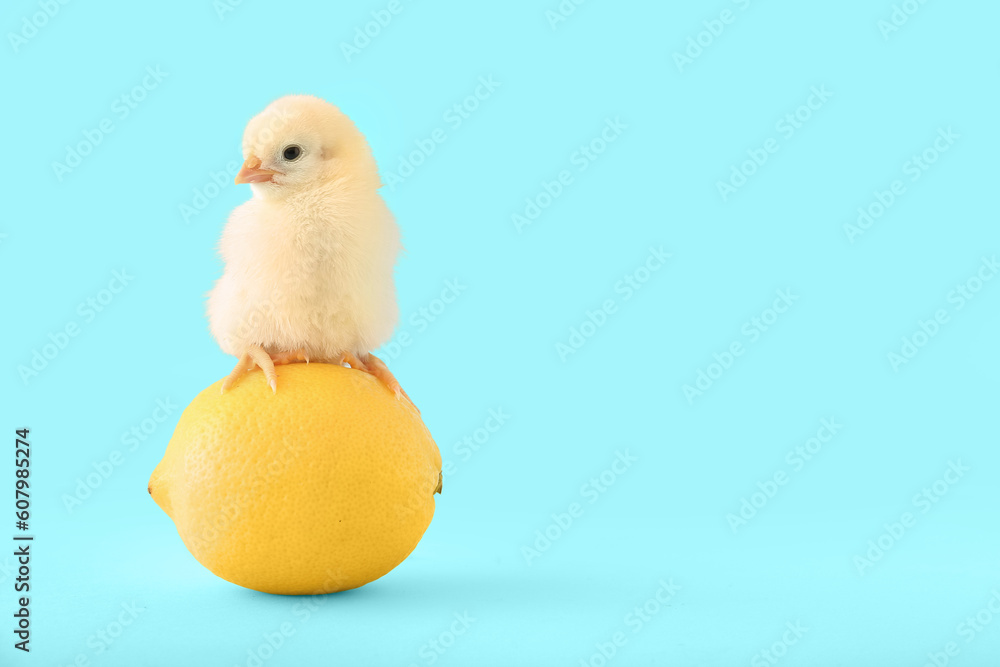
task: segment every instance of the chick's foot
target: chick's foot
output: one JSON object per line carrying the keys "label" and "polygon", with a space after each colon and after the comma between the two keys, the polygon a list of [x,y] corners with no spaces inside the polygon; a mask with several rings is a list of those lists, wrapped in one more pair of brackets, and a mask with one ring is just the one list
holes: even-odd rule
{"label": "chick's foot", "polygon": [[342,354],[341,363],[347,363],[353,368],[373,375],[394,393],[398,399],[404,397],[415,409],[416,406],[383,361],[374,355],[369,353],[360,358],[349,352]]}
{"label": "chick's foot", "polygon": [[252,369],[255,365],[260,367],[270,388],[276,393],[276,384],[277,376],[271,356],[261,346],[252,346],[240,356],[239,360],[231,373],[223,382],[221,389],[223,393],[229,388],[246,372]]}
{"label": "chick's foot", "polygon": [[290,364],[291,363],[304,362],[308,364],[310,361],[310,356],[306,353],[304,347],[297,350],[279,353],[271,356],[272,361],[274,365]]}

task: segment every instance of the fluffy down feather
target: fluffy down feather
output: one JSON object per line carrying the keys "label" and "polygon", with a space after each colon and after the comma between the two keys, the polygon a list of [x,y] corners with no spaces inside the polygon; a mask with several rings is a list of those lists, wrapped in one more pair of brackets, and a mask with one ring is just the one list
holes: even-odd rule
{"label": "fluffy down feather", "polygon": [[245,164],[260,164],[258,169],[273,172],[268,181],[252,182],[253,198],[236,208],[229,217],[219,247],[226,268],[209,295],[207,306],[211,332],[225,352],[240,357],[252,346],[260,346],[272,355],[301,349],[313,360],[337,360],[344,352],[362,356],[388,341],[399,317],[392,272],[401,247],[397,224],[377,190],[381,184],[375,162],[364,136],[344,114],[327,102],[311,96],[289,96],[278,99],[248,123],[242,144]]}

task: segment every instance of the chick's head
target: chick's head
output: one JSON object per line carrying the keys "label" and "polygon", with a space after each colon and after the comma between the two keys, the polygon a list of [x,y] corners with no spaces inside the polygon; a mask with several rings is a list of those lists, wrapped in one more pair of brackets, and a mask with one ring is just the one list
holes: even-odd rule
{"label": "chick's head", "polygon": [[304,95],[293,95],[280,98],[269,105],[249,122],[244,133],[242,148],[244,163],[236,178],[235,183],[249,183],[256,196],[272,199],[280,199],[346,177],[377,188],[380,184],[376,164],[364,137],[349,118],[333,105],[316,97]]}

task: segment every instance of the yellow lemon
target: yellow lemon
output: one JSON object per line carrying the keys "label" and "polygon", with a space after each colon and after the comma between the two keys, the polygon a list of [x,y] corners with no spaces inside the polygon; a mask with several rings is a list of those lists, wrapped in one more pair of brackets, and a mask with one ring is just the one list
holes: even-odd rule
{"label": "yellow lemon", "polygon": [[416,410],[367,373],[331,364],[293,364],[279,367],[278,393],[273,393],[257,369],[221,395],[221,380],[203,391],[184,410],[164,456],[152,474],[148,490],[157,504],[172,518],[180,536],[192,555],[213,573],[240,586],[275,594],[316,594],[357,588],[386,574],[404,560],[416,546],[431,521],[441,481],[441,456]]}

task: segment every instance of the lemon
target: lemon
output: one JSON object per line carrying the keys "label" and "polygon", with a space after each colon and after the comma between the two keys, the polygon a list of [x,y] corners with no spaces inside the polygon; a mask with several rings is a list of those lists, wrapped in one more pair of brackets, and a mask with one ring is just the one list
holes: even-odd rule
{"label": "lemon", "polygon": [[182,413],[164,456],[152,474],[148,489],[154,501],[171,517],[185,546],[200,563],[223,579],[254,590],[279,594],[317,594],[357,588],[386,574],[404,560],[416,546],[431,521],[441,481],[441,455],[417,412],[405,399],[400,400],[374,377],[361,371],[330,364],[292,364],[279,367],[278,393],[273,393],[257,369],[221,395],[221,381],[202,391]]}

